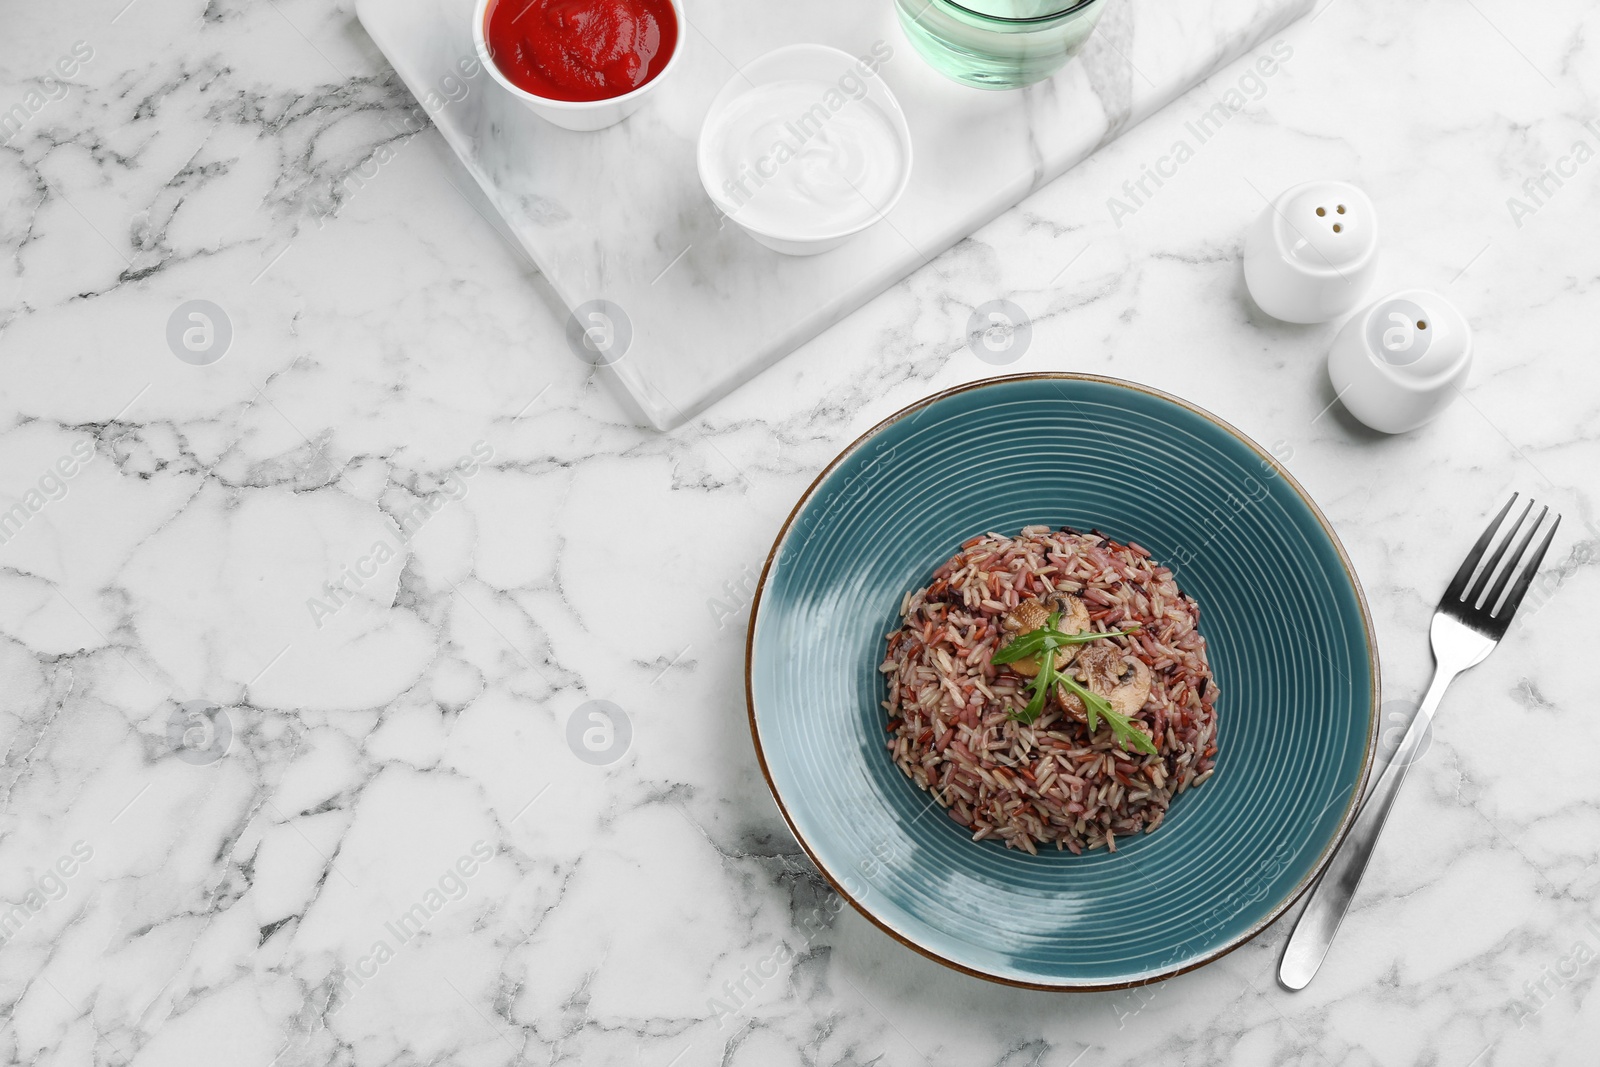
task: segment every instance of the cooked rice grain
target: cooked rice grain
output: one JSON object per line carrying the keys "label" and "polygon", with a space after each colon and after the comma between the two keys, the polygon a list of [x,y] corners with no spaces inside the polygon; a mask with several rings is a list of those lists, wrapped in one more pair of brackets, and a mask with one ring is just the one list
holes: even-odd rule
{"label": "cooked rice grain", "polygon": [[[1196,603],[1179,590],[1170,571],[1136,543],[1120,544],[1098,535],[1031,525],[1013,539],[990,533],[970,540],[934,574],[930,586],[907,594],[902,605],[902,627],[888,636],[888,653],[880,669],[887,677],[888,749],[899,767],[977,841],[991,838],[1034,854],[1041,843],[1077,853],[1104,846],[1115,852],[1116,838],[1159,828],[1173,797],[1210,779],[1216,755],[1216,685],[1210,673]],[[1123,750],[1103,721],[1094,736],[1053,699],[1031,727],[1010,717],[1028,704],[1026,681],[1008,667],[992,666],[989,656],[1008,639],[1001,620],[1024,599],[1065,592],[1082,598],[1097,632],[1141,626],[1137,634],[1106,639],[1152,668],[1151,692],[1137,719],[1156,741],[1158,755]]]}

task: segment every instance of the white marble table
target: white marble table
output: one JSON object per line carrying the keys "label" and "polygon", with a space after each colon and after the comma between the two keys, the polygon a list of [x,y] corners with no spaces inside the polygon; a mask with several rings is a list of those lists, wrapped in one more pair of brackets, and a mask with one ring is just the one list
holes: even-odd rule
{"label": "white marble table", "polygon": [[[532,269],[495,230],[436,133],[404,126],[410,106],[344,5],[116,0],[12,10],[0,63],[0,108],[9,107],[0,338],[0,508],[24,507],[0,544],[0,933],[0,1061],[33,1064],[891,1065],[1376,1064],[1589,1064],[1600,1023],[1600,790],[1584,741],[1594,722],[1586,606],[1594,598],[1600,383],[1592,342],[1599,283],[1595,149],[1600,15],[1586,3],[1409,5],[1337,0],[1284,36],[1292,51],[1263,93],[1202,145],[1188,129],[1246,69],[1236,65],[919,271],[703,416],[666,435],[637,428],[564,346],[552,310],[529,297]],[[743,618],[753,573],[796,495],[842,445],[887,413],[935,389],[993,372],[962,341],[972,308],[1004,297],[1031,316],[1031,345],[1007,369],[1081,369],[1151,382],[1212,409],[1278,451],[1336,524],[1367,586],[1396,717],[1426,682],[1425,620],[1439,588],[1482,517],[1514,487],[1556,501],[1567,514],[1550,586],[1502,649],[1453,689],[1324,972],[1300,995],[1273,983],[1282,925],[1223,961],[1139,994],[1042,995],[969,980],[900,948],[828,893],[781,823],[752,757],[742,698]],[[1478,333],[1479,362],[1465,396],[1429,429],[1397,439],[1364,432],[1332,400],[1320,360],[1333,330],[1265,321],[1243,297],[1239,244],[1264,195],[1319,174],[1355,178],[1374,196],[1388,239],[1380,286],[1431,285],[1461,305]],[[623,709],[632,732],[620,759],[586,763],[566,741],[573,712],[598,699]],[[1130,214],[1107,206],[1186,138],[1194,152]],[[184,716],[218,704],[226,750]]]}
{"label": "white marble table", "polygon": [[[855,0],[705,0],[689,5],[677,67],[633,119],[600,132],[572,133],[546,123],[491,80],[475,57],[469,0],[358,0],[360,22],[420,105],[414,113],[431,121],[572,317],[574,337],[601,301],[615,347],[604,352],[602,375],[641,418],[663,429],[675,428],[1157,110],[1221,66],[1272,39],[1313,7],[1311,0],[1209,0],[1181,5],[1162,0],[1117,0],[1107,5],[1081,55],[1057,76],[1020,92],[979,92],[957,84],[924,64],[899,27],[893,3]],[[736,72],[773,48],[798,41],[827,44],[852,55],[883,57],[875,73],[898,99],[913,135],[915,161],[905,194],[883,220],[831,254],[795,257],[773,253],[726,220],[705,194],[695,163],[698,133],[711,101]]]}

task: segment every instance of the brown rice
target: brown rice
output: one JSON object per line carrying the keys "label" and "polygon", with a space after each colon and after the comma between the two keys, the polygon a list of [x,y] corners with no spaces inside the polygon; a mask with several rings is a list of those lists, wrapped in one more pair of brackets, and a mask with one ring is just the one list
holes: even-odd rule
{"label": "brown rice", "polygon": [[[1198,626],[1199,606],[1179,590],[1170,571],[1136,543],[1120,544],[1098,534],[1030,525],[1014,539],[990,533],[972,539],[935,572],[929,585],[905,595],[901,628],[888,636],[888,652],[880,670],[887,675],[888,748],[897,765],[977,841],[991,839],[1036,854],[1038,843],[1072,851],[1116,846],[1116,838],[1159,828],[1174,797],[1210,778],[1216,754],[1215,686]],[[1140,628],[1134,635],[1105,638],[1152,669],[1151,692],[1135,721],[1155,740],[1158,756],[1122,748],[1103,720],[1094,736],[1053,699],[1031,727],[1012,717],[1029,703],[1027,681],[1008,666],[994,666],[990,657],[1008,638],[1000,623],[1021,601],[1054,593],[1074,594],[1087,605],[1094,631]]]}

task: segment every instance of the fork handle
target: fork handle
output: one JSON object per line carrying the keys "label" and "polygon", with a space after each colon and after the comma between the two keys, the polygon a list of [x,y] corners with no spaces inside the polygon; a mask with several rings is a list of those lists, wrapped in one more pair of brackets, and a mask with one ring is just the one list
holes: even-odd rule
{"label": "fork handle", "polygon": [[1353,898],[1394,801],[1426,733],[1437,705],[1460,669],[1436,663],[1434,678],[1398,748],[1367,798],[1347,836],[1333,856],[1290,937],[1279,971],[1280,982],[1289,989],[1300,990],[1312,980],[1324,959]]}

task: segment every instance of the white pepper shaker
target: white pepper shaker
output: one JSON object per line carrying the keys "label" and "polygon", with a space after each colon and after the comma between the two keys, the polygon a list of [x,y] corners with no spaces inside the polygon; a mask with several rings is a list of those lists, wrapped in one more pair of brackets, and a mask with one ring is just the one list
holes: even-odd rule
{"label": "white pepper shaker", "polygon": [[1471,328],[1457,309],[1441,295],[1423,289],[1408,289],[1384,297],[1349,319],[1337,336],[1327,358],[1330,383],[1347,409],[1368,427],[1387,433],[1400,433],[1422,426],[1440,414],[1466,382],[1472,359]]}
{"label": "white pepper shaker", "polygon": [[1275,318],[1294,323],[1323,323],[1348,312],[1361,304],[1375,277],[1378,259],[1378,224],[1371,201],[1358,187],[1340,181],[1315,181],[1292,187],[1266,208],[1246,233],[1243,264],[1247,288],[1262,310]]}

